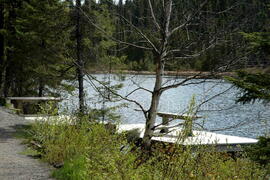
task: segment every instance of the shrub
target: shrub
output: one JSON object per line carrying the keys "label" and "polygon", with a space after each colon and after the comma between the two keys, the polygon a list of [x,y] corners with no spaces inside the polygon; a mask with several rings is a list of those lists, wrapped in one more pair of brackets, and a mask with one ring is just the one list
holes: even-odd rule
{"label": "shrub", "polygon": [[253,160],[259,163],[264,166],[269,165],[270,161],[270,137],[264,137],[262,135],[259,139],[258,143],[253,145],[246,149],[248,156]]}
{"label": "shrub", "polygon": [[265,179],[267,172],[258,165],[246,158],[240,158],[235,160],[226,155],[213,152],[210,148],[203,147],[196,149],[192,147],[176,145],[158,146],[150,155],[146,154],[138,148],[133,147],[133,141],[131,139],[132,144],[128,144],[126,139],[130,134],[118,134],[106,129],[105,125],[96,123],[90,123],[86,121],[82,121],[79,126],[74,123],[61,123],[56,120],[54,121],[48,121],[36,122],[31,128],[32,140],[41,145],[38,149],[41,153],[43,158],[50,163],[55,164],[64,163],[63,167],[54,172],[54,176],[59,179],[92,179],[96,180],[109,179],[115,180],[122,179],[132,180],[145,179],[163,180],[184,179]]}
{"label": "shrub", "polygon": [[58,179],[63,180],[85,180],[89,179],[89,177],[87,171],[87,160],[85,156],[81,155],[82,156],[77,156],[71,159],[66,161],[63,167],[57,171],[54,171],[53,176]]}

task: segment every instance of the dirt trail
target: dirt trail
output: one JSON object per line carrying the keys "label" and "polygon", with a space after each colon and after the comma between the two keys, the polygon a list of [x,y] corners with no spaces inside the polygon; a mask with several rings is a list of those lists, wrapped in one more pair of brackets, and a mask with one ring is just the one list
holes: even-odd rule
{"label": "dirt trail", "polygon": [[37,159],[21,154],[25,149],[25,146],[21,144],[21,140],[15,138],[14,135],[17,127],[27,124],[27,122],[22,118],[16,115],[11,113],[7,110],[1,107],[0,108],[0,180],[45,180],[54,179],[50,177],[52,168],[46,164],[41,162]]}

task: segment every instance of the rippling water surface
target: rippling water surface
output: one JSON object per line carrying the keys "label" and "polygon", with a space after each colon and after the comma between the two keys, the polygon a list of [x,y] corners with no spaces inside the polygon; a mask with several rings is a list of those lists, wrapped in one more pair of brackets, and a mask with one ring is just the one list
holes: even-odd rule
{"label": "rippling water surface", "polygon": [[[203,118],[196,120],[196,122],[201,125],[193,128],[200,128],[202,125],[205,129],[212,130],[219,130],[220,133],[231,135],[235,135],[255,138],[266,133],[270,130],[270,111],[269,106],[256,101],[254,104],[236,104],[235,99],[239,92],[236,88],[230,88],[232,85],[222,80],[213,79],[209,80],[196,79],[189,81],[183,86],[165,91],[162,95],[158,111],[176,113],[184,113],[187,109],[189,103],[194,95],[196,100],[196,105],[200,105],[203,102],[205,102],[200,108],[198,112]],[[118,91],[123,96],[127,95],[135,89],[141,87],[152,90],[154,83],[154,76],[150,75],[127,75],[123,78],[120,78],[114,75],[94,75],[100,80],[110,81],[111,85],[121,83],[123,84],[123,88]],[[123,123],[145,123],[144,115],[140,111],[136,111],[139,109],[135,104],[129,103],[129,107],[118,109]],[[94,108],[100,108],[102,105],[96,102],[102,100],[98,95],[93,85],[86,80],[85,81],[87,97],[87,105]],[[135,100],[141,104],[147,109],[150,104],[151,95],[149,92],[142,90],[138,90],[129,96],[130,99]],[[73,95],[67,95],[67,99],[63,103],[72,109],[77,107],[77,92],[74,92]],[[164,86],[183,81],[185,78],[165,77],[164,80]],[[119,102],[113,103],[106,103],[105,106],[117,105]],[[158,122],[162,121],[159,117],[157,121]],[[237,126],[233,128],[228,128],[232,126]],[[97,82],[95,86],[99,86]]]}

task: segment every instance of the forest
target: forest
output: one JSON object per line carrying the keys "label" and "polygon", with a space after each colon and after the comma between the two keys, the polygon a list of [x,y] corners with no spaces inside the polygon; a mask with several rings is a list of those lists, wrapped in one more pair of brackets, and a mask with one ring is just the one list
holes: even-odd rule
{"label": "forest", "polygon": [[[2,0],[1,7],[1,31],[0,91],[1,96],[16,96],[37,95],[41,96],[50,92],[48,87],[57,88],[69,88],[63,84],[63,80],[74,80],[83,73],[76,70],[79,65],[88,71],[118,69],[122,70],[155,71],[155,64],[154,53],[140,32],[144,33],[155,46],[160,46],[159,41],[162,35],[157,30],[151,14],[152,8],[156,19],[163,22],[163,13],[159,8],[163,1],[155,1],[150,10],[147,0],[121,1],[117,2],[106,0],[102,0],[97,3],[90,0],[74,2],[53,0],[45,1],[30,0],[24,1],[20,0],[8,1]],[[178,30],[170,38],[166,47],[171,50],[166,57],[171,60],[165,63],[165,70],[177,71],[186,70],[209,71],[232,71],[237,69],[255,67],[264,67],[268,66],[269,40],[269,10],[267,2],[262,0],[254,1],[249,0],[237,1],[232,0],[220,1],[210,1],[201,7],[199,1],[176,1],[173,6],[170,26],[172,27],[189,20],[185,27]]]}
{"label": "forest", "polygon": [[[252,104],[258,101],[267,106],[270,99],[270,77],[269,73],[270,47],[270,3],[266,0],[107,0],[45,0],[0,0],[0,106],[9,97],[60,97],[63,92],[70,93],[75,91],[78,104],[76,111],[75,126],[65,124],[57,125],[37,122],[30,127],[30,132],[26,137],[29,141],[33,152],[40,156],[46,161],[60,169],[54,173],[54,177],[61,179],[105,179],[182,179],[269,179],[269,137],[260,137],[258,145],[247,149],[241,158],[231,158],[226,155],[212,152],[203,148],[195,152],[191,146],[187,148],[177,145],[160,147],[152,142],[157,126],[157,118],[162,96],[170,90],[185,86],[205,83],[209,80],[217,78],[229,82],[242,93],[237,96],[236,104]],[[106,112],[111,119],[118,119],[113,111],[121,106],[96,111],[88,107],[86,81],[90,84],[103,99],[103,105],[107,102],[115,102],[118,98],[134,105],[143,116],[145,123],[145,130],[141,140],[135,142],[129,140],[129,134],[115,134],[98,123],[93,125],[92,121],[104,118]],[[125,95],[117,91],[122,88],[122,84],[111,85],[95,76],[96,74],[123,75],[152,74],[154,81],[153,87],[147,88],[132,81],[136,88]],[[147,107],[131,96],[142,91],[148,93],[150,99]],[[191,97],[186,114],[193,116],[196,111],[195,98]],[[192,126],[192,119],[186,118],[185,128]],[[179,79],[179,74],[187,73],[189,75]],[[169,81],[165,75],[177,76]],[[188,133],[184,132],[182,139],[189,137]],[[218,96],[214,95],[200,105]]]}

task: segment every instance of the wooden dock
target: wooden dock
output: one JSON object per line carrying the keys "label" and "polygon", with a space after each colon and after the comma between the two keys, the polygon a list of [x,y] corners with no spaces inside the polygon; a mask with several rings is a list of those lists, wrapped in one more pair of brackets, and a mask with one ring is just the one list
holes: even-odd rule
{"label": "wooden dock", "polygon": [[[162,134],[158,131],[155,132],[156,137],[152,137],[152,140],[167,143],[181,143],[182,145],[199,146],[203,145],[212,146],[214,147],[216,151],[223,152],[232,152],[243,151],[242,147],[254,144],[255,144],[259,141],[256,139],[243,137],[227,135],[204,131],[198,131],[194,130],[192,131],[193,135],[193,136],[188,137],[183,141],[179,141],[179,134],[181,133],[182,129],[183,128],[177,127],[173,128],[170,133]],[[145,124],[121,124],[123,125],[119,125],[119,132],[128,131],[135,129],[137,129],[140,133],[140,138],[142,138],[143,137]]]}

